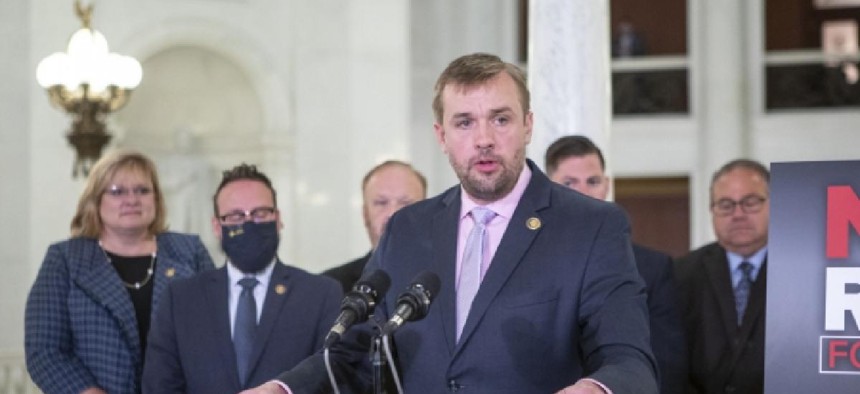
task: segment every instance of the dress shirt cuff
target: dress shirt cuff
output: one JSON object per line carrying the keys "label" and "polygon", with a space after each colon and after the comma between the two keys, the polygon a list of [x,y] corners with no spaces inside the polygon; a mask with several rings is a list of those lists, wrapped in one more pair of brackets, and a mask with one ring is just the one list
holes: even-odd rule
{"label": "dress shirt cuff", "polygon": [[[585,377],[587,378],[582,378],[582,380],[590,382],[597,385],[598,386],[607,394],[613,394],[612,390],[611,390],[606,386],[602,383],[592,378],[589,378]],[[292,393],[287,392],[290,394]]]}
{"label": "dress shirt cuff", "polygon": [[293,394],[292,392],[286,384],[278,380],[271,380],[273,381],[269,381],[276,384],[287,394]]}

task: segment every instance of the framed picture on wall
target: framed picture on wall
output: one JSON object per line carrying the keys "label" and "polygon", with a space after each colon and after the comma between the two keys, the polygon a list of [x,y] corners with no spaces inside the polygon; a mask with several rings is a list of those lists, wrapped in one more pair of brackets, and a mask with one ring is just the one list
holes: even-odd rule
{"label": "framed picture on wall", "polygon": [[856,56],[858,53],[858,22],[852,19],[846,20],[826,21],[822,23],[821,31],[822,35],[822,50],[827,58],[833,59],[837,59]]}

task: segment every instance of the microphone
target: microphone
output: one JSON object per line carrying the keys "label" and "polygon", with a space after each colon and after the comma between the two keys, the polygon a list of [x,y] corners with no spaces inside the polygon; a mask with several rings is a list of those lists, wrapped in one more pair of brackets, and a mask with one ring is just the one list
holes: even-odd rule
{"label": "microphone", "polygon": [[396,302],[396,307],[394,315],[383,327],[381,333],[382,336],[389,335],[399,328],[405,321],[415,321],[424,318],[427,314],[431,303],[439,291],[441,285],[440,278],[435,273],[428,271],[423,271],[416,276],[406,290],[399,295]]}
{"label": "microphone", "polygon": [[344,332],[354,324],[366,321],[374,309],[378,301],[383,298],[390,286],[390,277],[382,270],[377,270],[361,278],[344,297],[341,304],[341,311],[329,333],[326,336],[324,343],[324,348],[328,348],[339,340]]}

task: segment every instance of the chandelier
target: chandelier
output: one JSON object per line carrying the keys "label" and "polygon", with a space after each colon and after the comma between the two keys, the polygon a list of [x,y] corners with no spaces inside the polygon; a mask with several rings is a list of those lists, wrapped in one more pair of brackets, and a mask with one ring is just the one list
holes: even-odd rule
{"label": "chandelier", "polygon": [[47,90],[52,105],[65,111],[73,117],[72,127],[65,137],[76,150],[76,155],[72,176],[88,175],[90,168],[101,155],[102,150],[111,139],[104,120],[106,115],[121,108],[127,103],[132,90],[139,84],[142,77],[142,70],[139,62],[131,57],[109,52],[106,38],[99,32],[91,28],[92,3],[83,8],[79,0],[75,0],[75,11],[83,27],[73,34],[69,41],[66,52],[56,52],[43,59],[39,64],[37,70],[37,82]]}

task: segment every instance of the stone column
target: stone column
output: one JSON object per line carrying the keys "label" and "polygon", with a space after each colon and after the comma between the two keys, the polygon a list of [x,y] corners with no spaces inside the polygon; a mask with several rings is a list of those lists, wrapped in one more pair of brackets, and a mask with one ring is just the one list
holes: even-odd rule
{"label": "stone column", "polygon": [[610,46],[608,28],[609,13],[608,0],[542,0],[530,2],[529,17],[529,46],[528,73],[532,108],[535,120],[533,136],[528,153],[530,157],[542,166],[544,153],[549,144],[560,136],[575,134],[589,136],[607,156],[612,109],[611,104],[611,76],[609,54]]}
{"label": "stone column", "polygon": [[749,145],[750,118],[747,92],[749,84],[746,72],[748,48],[746,42],[749,35],[746,13],[749,9],[745,0],[707,1],[690,1],[690,54],[692,61],[691,78],[693,97],[693,114],[698,122],[697,148],[698,158],[691,180],[691,246],[695,247],[714,239],[709,210],[710,195],[709,187],[711,174],[729,160],[750,154]]}

